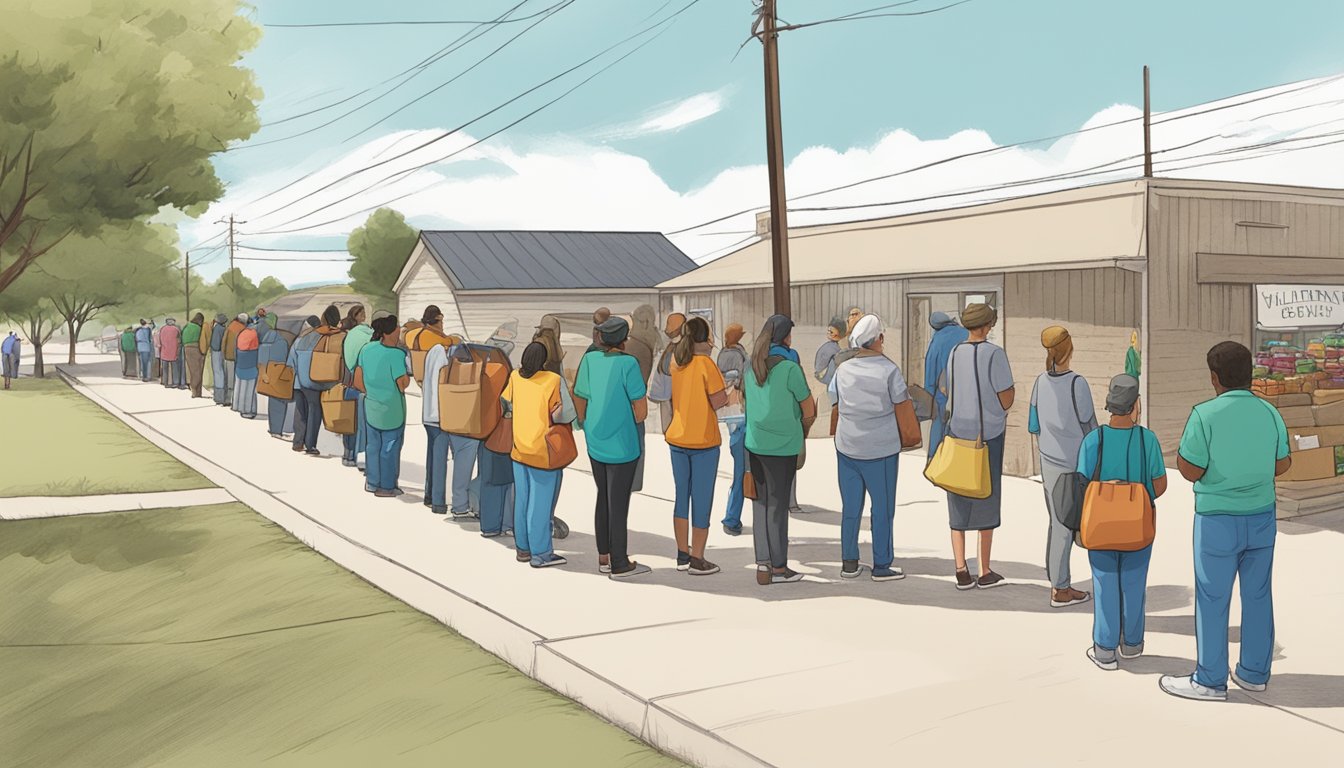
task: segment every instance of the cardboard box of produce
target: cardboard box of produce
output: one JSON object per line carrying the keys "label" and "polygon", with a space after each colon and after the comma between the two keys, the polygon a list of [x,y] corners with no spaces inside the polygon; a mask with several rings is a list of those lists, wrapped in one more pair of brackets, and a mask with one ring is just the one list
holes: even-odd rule
{"label": "cardboard box of produce", "polygon": [[1326,405],[1342,401],[1344,401],[1344,389],[1317,389],[1312,395],[1312,404],[1317,405]]}
{"label": "cardboard box of produce", "polygon": [[1315,449],[1300,451],[1292,454],[1292,465],[1286,473],[1277,479],[1288,482],[1323,480],[1336,477],[1336,451],[1334,447],[1324,447]]}
{"label": "cardboard box of produce", "polygon": [[1315,425],[1320,427],[1331,426],[1344,426],[1344,400],[1338,402],[1322,405],[1311,405]]}
{"label": "cardboard box of produce", "polygon": [[[1289,429],[1300,428],[1309,428],[1317,426],[1314,410],[1317,406],[1304,405],[1288,407],[1279,406],[1278,410],[1285,424]],[[1344,410],[1341,410],[1341,423],[1344,423]]]}
{"label": "cardboard box of produce", "polygon": [[1313,395],[1304,393],[1286,394],[1277,397],[1276,407],[1282,408],[1308,406],[1313,404]]}
{"label": "cardboard box of produce", "polygon": [[1295,452],[1299,450],[1297,446],[1297,437],[1309,438],[1314,436],[1318,439],[1320,447],[1331,447],[1344,445],[1344,426],[1337,426],[1333,427],[1316,427],[1296,429],[1289,428],[1288,432],[1290,439],[1290,448]]}

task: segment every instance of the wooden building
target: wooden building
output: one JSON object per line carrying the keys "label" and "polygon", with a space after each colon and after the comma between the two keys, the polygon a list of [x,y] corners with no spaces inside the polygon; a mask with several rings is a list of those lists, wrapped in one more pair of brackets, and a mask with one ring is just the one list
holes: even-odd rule
{"label": "wooden building", "polygon": [[[1212,396],[1204,354],[1214,343],[1231,339],[1255,348],[1266,338],[1304,337],[1344,323],[1311,319],[1292,329],[1257,316],[1258,291],[1279,284],[1332,288],[1344,287],[1344,190],[1168,179],[1117,182],[961,208],[881,219],[795,228],[789,232],[795,345],[807,364],[824,338],[826,322],[856,306],[881,316],[887,329],[888,349],[912,383],[922,383],[931,311],[959,312],[968,302],[985,301],[999,309],[1000,321],[992,340],[1006,347],[1016,380],[1018,402],[1009,415],[1005,471],[1021,476],[1036,474],[1036,459],[1026,427],[1029,398],[1034,380],[1045,368],[1039,332],[1048,325],[1066,325],[1076,341],[1074,368],[1090,381],[1095,405],[1100,412],[1109,378],[1122,372],[1132,333],[1136,335],[1143,361],[1144,418],[1158,435],[1171,463],[1190,407]],[[760,241],[660,285],[662,311],[698,312],[712,317],[716,331],[730,321],[755,331],[772,311],[769,232]]]}

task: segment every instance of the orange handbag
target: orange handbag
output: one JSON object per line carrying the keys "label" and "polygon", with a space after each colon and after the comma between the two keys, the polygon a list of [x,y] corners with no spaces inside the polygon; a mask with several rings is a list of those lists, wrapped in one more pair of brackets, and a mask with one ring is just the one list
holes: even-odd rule
{"label": "orange handbag", "polygon": [[568,466],[576,460],[578,455],[577,446],[574,438],[572,424],[553,424],[546,430],[545,441],[547,452],[547,470],[561,469]]}
{"label": "orange handbag", "polygon": [[[1139,431],[1141,456],[1144,462],[1143,481],[1137,482],[1100,480],[1104,449],[1105,427],[1099,427],[1097,464],[1085,495],[1079,533],[1082,546],[1090,550],[1120,551],[1129,552],[1141,550],[1152,544],[1155,538],[1155,507],[1147,489],[1147,459],[1142,428],[1136,425],[1132,429]],[[1132,476],[1128,469],[1129,456],[1126,452],[1127,477]]]}

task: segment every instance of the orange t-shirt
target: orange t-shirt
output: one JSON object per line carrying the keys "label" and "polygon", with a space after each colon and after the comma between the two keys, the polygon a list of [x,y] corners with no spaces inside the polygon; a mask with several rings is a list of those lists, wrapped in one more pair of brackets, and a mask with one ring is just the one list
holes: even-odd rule
{"label": "orange t-shirt", "polygon": [[709,356],[696,354],[685,368],[672,363],[671,370],[673,417],[664,437],[669,444],[688,449],[702,449],[720,446],[721,440],[716,413],[709,403],[709,395],[725,390],[725,383],[719,368]]}
{"label": "orange t-shirt", "polygon": [[536,468],[546,468],[549,458],[545,436],[552,423],[551,414],[561,404],[560,377],[547,371],[539,371],[530,378],[524,378],[519,371],[513,371],[501,398],[511,403],[513,411],[512,420],[514,443],[511,458],[515,461]]}

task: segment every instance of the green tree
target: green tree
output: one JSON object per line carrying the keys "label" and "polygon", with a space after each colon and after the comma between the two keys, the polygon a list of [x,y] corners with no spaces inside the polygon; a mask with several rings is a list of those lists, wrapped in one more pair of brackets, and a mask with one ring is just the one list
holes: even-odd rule
{"label": "green tree", "polygon": [[101,0],[79,4],[62,0],[19,0],[6,4],[0,40],[0,184],[0,294],[6,291],[35,261],[70,234],[92,236],[107,220],[129,220],[154,214],[166,205],[197,215],[224,191],[211,163],[211,155],[257,131],[256,103],[262,96],[251,71],[239,66],[241,55],[256,45],[261,30],[238,13],[250,7],[240,0]]}
{"label": "green tree", "polygon": [[376,309],[394,309],[396,302],[392,289],[397,277],[418,240],[418,232],[407,224],[403,215],[391,209],[383,208],[371,214],[364,225],[352,231],[348,239],[347,249],[354,259],[349,271],[354,291],[367,297]]}
{"label": "green tree", "polygon": [[50,341],[61,324],[60,315],[45,294],[49,286],[39,274],[30,272],[12,284],[9,289],[0,294],[0,314],[19,324],[32,349],[34,365],[34,376],[45,377],[44,346]]}
{"label": "green tree", "polygon": [[256,304],[259,306],[264,306],[280,298],[288,293],[288,288],[279,279],[272,276],[266,276],[258,285],[258,294]]}

